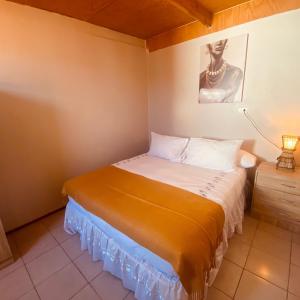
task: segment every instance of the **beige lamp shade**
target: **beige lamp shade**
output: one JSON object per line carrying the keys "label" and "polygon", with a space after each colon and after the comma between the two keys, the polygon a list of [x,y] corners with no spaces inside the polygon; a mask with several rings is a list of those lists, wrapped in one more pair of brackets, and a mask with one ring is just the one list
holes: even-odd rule
{"label": "beige lamp shade", "polygon": [[282,138],[283,145],[282,150],[282,154],[276,159],[278,160],[277,164],[277,168],[281,168],[290,170],[294,170],[296,165],[293,153],[296,149],[299,139],[299,137],[295,136],[287,135],[283,135]]}
{"label": "beige lamp shade", "polygon": [[296,136],[284,135],[282,136],[283,148],[285,150],[295,151],[299,140],[299,137]]}

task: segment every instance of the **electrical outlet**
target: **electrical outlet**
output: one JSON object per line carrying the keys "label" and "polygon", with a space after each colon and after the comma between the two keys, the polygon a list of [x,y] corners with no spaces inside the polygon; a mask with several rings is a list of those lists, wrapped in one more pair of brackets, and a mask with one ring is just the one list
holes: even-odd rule
{"label": "electrical outlet", "polygon": [[243,113],[247,112],[247,108],[245,107],[239,107],[238,110],[239,113]]}

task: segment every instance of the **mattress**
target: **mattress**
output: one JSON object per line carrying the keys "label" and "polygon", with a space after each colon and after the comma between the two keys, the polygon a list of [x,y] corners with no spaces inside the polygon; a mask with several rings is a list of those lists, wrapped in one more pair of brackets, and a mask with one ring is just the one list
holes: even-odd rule
{"label": "mattress", "polygon": [[[144,154],[139,156],[116,163],[114,166],[139,175],[187,190],[198,195],[205,197],[219,204],[223,207],[225,214],[225,221],[223,231],[223,242],[216,256],[218,267],[222,260],[224,252],[227,247],[227,241],[229,237],[233,235],[234,231],[241,231],[241,227],[245,203],[244,202],[243,190],[246,182],[246,171],[240,167],[231,172],[225,172],[206,169],[173,162]],[[145,263],[161,273],[172,282],[178,281],[178,276],[169,263],[147,249],[141,246],[131,239],[110,225],[100,218],[87,211],[82,207],[73,199],[69,198],[67,210],[70,220],[77,213],[84,217],[100,230],[113,240],[116,245],[121,245],[122,249],[137,261]],[[211,282],[215,276],[214,275],[210,277]],[[216,268],[215,275],[218,268]]]}

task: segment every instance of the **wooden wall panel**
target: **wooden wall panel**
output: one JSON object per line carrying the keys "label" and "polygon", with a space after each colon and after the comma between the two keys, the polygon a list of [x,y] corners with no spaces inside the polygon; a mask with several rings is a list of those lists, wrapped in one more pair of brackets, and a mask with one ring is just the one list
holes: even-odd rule
{"label": "wooden wall panel", "polygon": [[213,18],[212,26],[208,27],[197,21],[147,39],[147,46],[150,52],[176,44],[215,32],[231,27],[255,20],[261,18],[269,16],[286,11],[300,8],[300,0],[253,0],[228,9],[215,14]]}

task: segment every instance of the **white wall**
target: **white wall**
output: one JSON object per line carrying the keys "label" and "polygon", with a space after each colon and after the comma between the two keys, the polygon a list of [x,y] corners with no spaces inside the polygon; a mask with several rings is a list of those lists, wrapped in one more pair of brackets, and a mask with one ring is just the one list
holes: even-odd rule
{"label": "white wall", "polygon": [[0,193],[0,216],[7,231],[19,226],[62,206],[61,190],[64,180],[70,177],[106,164],[144,152],[148,144],[147,132],[146,53],[144,41],[56,14],[0,0]]}
{"label": "white wall", "polygon": [[[148,85],[150,129],[160,133],[188,136],[202,136],[225,139],[236,138],[241,138],[249,141],[243,148],[250,150],[262,158],[273,162],[280,153],[280,151],[261,138],[239,111],[237,107],[246,106],[249,113],[268,137],[281,147],[281,135],[285,133],[290,134],[300,135],[300,31],[300,9],[259,20],[189,41],[150,53],[148,64],[149,71],[148,78]],[[200,66],[200,45],[213,41],[249,32],[248,54],[244,90],[244,103],[202,104],[197,103]],[[300,164],[299,150],[296,154]]]}

